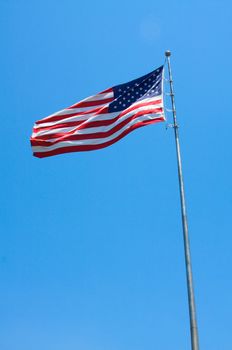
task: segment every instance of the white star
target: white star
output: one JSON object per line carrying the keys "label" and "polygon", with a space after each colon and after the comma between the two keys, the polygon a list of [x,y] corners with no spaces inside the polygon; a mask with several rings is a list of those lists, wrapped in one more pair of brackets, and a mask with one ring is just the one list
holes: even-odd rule
{"label": "white star", "polygon": [[123,104],[123,108],[124,107],[127,105]]}

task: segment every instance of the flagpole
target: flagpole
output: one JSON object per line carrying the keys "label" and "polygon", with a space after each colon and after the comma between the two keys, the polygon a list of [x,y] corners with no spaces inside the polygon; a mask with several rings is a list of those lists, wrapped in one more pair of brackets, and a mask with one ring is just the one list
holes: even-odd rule
{"label": "flagpole", "polygon": [[186,205],[184,187],[181,158],[179,138],[178,124],[177,123],[175,102],[172,76],[170,60],[171,52],[166,50],[165,55],[167,58],[168,67],[169,75],[170,89],[170,93],[172,105],[173,121],[173,125],[175,138],[177,159],[178,171],[179,183],[181,206],[182,221],[183,231],[184,244],[185,260],[186,269],[187,285],[188,296],[189,312],[190,321],[191,341],[191,350],[199,350],[198,330],[197,325],[196,312],[193,282],[191,262],[190,247],[189,239],[187,218],[186,209]]}

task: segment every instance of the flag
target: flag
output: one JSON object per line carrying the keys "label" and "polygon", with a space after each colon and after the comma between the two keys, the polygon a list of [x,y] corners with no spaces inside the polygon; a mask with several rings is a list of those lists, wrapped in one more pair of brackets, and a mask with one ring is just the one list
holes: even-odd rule
{"label": "flag", "polygon": [[164,121],[165,119],[163,104],[163,66],[162,66],[148,74],[127,83],[121,84],[105,90],[93,96],[87,98],[69,107],[40,120],[36,121],[31,138],[31,143],[34,156],[41,158],[69,152],[87,151],[99,149],[111,145],[135,129],[146,125]]}

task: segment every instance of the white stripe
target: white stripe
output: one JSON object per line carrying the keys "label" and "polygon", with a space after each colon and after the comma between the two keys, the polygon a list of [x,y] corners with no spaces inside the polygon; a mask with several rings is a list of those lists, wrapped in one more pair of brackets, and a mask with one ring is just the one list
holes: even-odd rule
{"label": "white stripe", "polygon": [[46,147],[36,146],[32,146],[33,152],[46,152],[65,147],[85,145],[96,145],[108,142],[113,140],[119,136],[126,130],[137,123],[144,121],[153,119],[153,120],[157,118],[164,117],[163,113],[154,113],[156,114],[151,114],[144,116],[142,116],[131,121],[121,129],[112,135],[106,138],[90,139],[75,141],[68,141],[60,142],[54,145]]}
{"label": "white stripe", "polygon": [[[107,132],[126,119],[137,113],[141,111],[145,111],[147,110],[161,108],[163,107],[162,102],[161,104],[142,106],[143,107],[138,106],[138,108],[132,110],[122,116],[113,123],[109,125],[105,126],[101,126],[88,128],[83,129],[84,122],[80,125],[83,127],[79,130],[79,126],[74,127],[70,127],[60,128],[48,130],[42,130],[36,133],[33,133],[32,137],[38,137],[42,135],[50,135],[61,132],[69,132],[73,131],[77,131],[71,135],[81,134],[85,134],[101,132]],[[98,116],[95,116],[86,121],[86,126],[88,126],[88,123],[97,120],[99,120]],[[120,116],[121,112],[117,112],[119,113],[111,113],[115,115],[112,118],[112,119],[118,115]],[[52,138],[54,139],[50,139],[50,140],[55,141],[56,139]],[[45,140],[49,142],[49,139]]]}
{"label": "white stripe", "polygon": [[105,99],[108,99],[114,97],[114,95],[113,91],[111,92],[100,94],[94,95],[86,98],[80,101],[80,103],[83,102],[93,101],[97,101]]}

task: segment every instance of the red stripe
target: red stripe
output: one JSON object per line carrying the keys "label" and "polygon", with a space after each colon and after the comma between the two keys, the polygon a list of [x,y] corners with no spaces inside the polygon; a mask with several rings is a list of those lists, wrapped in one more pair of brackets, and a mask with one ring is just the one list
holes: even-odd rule
{"label": "red stripe", "polygon": [[89,107],[101,105],[109,103],[113,101],[114,99],[114,97],[109,98],[100,100],[91,101],[81,102],[80,102],[70,107],[68,107],[68,109],[79,108]]}
{"label": "red stripe", "polygon": [[[41,137],[35,138],[31,138],[31,142],[32,146],[37,146],[48,147],[61,142],[68,141],[74,141],[90,139],[104,138],[108,137],[112,135],[121,129],[130,122],[135,119],[139,117],[147,114],[156,113],[160,113],[164,110],[161,108],[157,108],[159,109],[151,109],[146,111],[142,111],[138,112],[126,119],[121,122],[111,129],[105,132],[92,133],[88,134],[78,134],[72,135],[76,131],[72,131],[72,133],[68,133],[70,134],[64,133],[56,134],[58,139],[54,141],[46,141],[46,139]],[[47,139],[49,139],[51,135],[47,135]]]}
{"label": "red stripe", "polygon": [[113,144],[128,134],[132,131],[138,128],[146,125],[164,121],[164,117],[163,117],[156,119],[138,123],[132,126],[128,129],[126,130],[120,135],[114,139],[110,141],[97,145],[89,145],[75,146],[65,147],[50,151],[44,152],[34,152],[33,154],[35,157],[42,158],[56,155],[66,153],[76,152],[83,151],[89,151],[104,148]]}
{"label": "red stripe", "polygon": [[142,107],[154,105],[159,104],[163,101],[161,99],[159,100],[148,102],[142,102],[137,104],[133,103],[131,106],[124,110],[120,113],[120,116],[122,116],[134,110],[135,109]]}
{"label": "red stripe", "polygon": [[109,92],[113,92],[113,89],[111,88],[109,88],[99,93],[100,94],[108,93]]}

